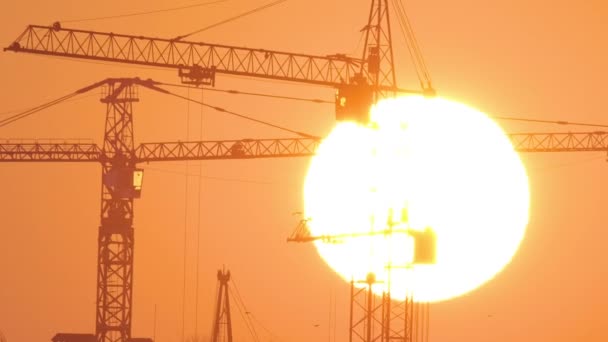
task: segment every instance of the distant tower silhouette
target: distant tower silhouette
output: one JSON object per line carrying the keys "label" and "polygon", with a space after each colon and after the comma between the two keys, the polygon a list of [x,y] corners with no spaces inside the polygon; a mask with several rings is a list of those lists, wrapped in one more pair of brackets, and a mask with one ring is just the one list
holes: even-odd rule
{"label": "distant tower silhouette", "polygon": [[230,311],[229,292],[228,283],[230,279],[230,271],[218,270],[217,277],[219,286],[218,289],[218,293],[214,323],[213,328],[213,333],[211,342],[232,342],[232,324]]}

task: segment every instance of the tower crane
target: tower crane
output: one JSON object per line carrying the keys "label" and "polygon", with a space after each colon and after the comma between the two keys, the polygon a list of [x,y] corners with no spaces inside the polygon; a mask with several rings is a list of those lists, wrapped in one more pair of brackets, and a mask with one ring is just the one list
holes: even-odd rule
{"label": "tower crane", "polygon": [[[223,74],[295,82],[336,88],[336,119],[366,121],[370,105],[387,94],[402,93],[434,95],[434,90],[429,79],[420,79],[421,91],[398,88],[393,57],[393,46],[390,28],[388,0],[372,0],[368,23],[363,29],[365,36],[365,43],[361,59],[341,54],[322,56],[299,53],[293,53],[264,49],[257,49],[199,42],[185,41],[180,38],[167,39],[66,28],[57,22],[50,26],[30,25],[4,50],[8,51],[110,62],[175,69],[184,84],[199,86],[216,86],[216,75]],[[411,40],[409,45],[420,55],[415,40]]]}
{"label": "tower crane", "polygon": [[[368,20],[364,28],[365,42],[361,59],[341,55],[323,56],[184,41],[182,37],[166,39],[64,28],[59,22],[49,26],[31,25],[4,50],[7,51],[177,69],[181,81],[192,86],[215,85],[217,73],[295,82],[336,88],[336,119],[367,122],[370,106],[381,97],[397,93],[434,94],[429,78],[420,81],[423,90],[408,90],[399,88],[396,81],[388,4],[388,0],[372,0]],[[115,79],[106,81],[109,95],[101,100],[107,104],[106,125],[103,145],[5,144],[0,148],[1,161],[94,161],[102,163],[102,202],[98,246],[96,317],[96,334],[98,341],[127,341],[131,336],[131,315],[133,248],[133,199],[139,197],[143,172],[135,166],[138,162],[151,161],[221,159],[290,156],[312,154],[319,141],[314,139],[254,141],[165,143],[134,145],[132,105],[137,99],[133,89],[135,85],[160,90],[155,84],[138,80]],[[415,40],[411,40],[412,47],[416,47]]]}
{"label": "tower crane", "polygon": [[[49,26],[31,25],[8,46],[5,51],[175,69],[184,83],[195,86],[215,86],[217,75],[224,74],[318,85],[336,89],[336,120],[366,121],[370,105],[382,97],[397,93],[433,95],[434,91],[429,78],[420,79],[422,90],[410,90],[397,87],[387,0],[372,0],[367,24],[364,28],[365,42],[361,59],[340,55],[320,56],[188,41],[64,28],[59,22]],[[224,141],[166,142],[135,144],[133,129],[133,103],[139,100],[134,89],[138,86],[163,92],[156,82],[135,79],[108,79],[82,91],[103,85],[109,89],[103,100],[107,107],[103,144],[37,143],[0,143],[0,162],[96,162],[102,165],[101,221],[98,238],[96,315],[96,335],[99,342],[127,341],[131,338],[134,198],[140,198],[143,173],[136,165],[141,162],[264,158],[279,157],[312,156],[321,140],[315,137],[300,137],[288,139],[255,139]],[[510,135],[517,151],[529,152],[608,151],[607,132],[583,132],[579,133],[523,133]],[[409,43],[419,53],[414,40]]]}
{"label": "tower crane", "polygon": [[133,103],[138,101],[136,86],[162,92],[167,92],[158,87],[153,80],[124,79],[108,79],[76,91],[80,94],[103,86],[107,88],[106,95],[101,98],[101,102],[106,104],[106,115],[103,145],[88,143],[0,143],[0,162],[96,162],[102,165],[101,223],[98,234],[97,283],[96,308],[96,335],[98,341],[128,341],[131,337],[132,297],[134,231],[133,227],[134,209],[134,199],[140,198],[144,171],[136,166],[140,163],[166,161],[245,159],[306,156],[313,154],[319,142],[318,139],[308,138],[217,141],[165,142],[134,144]]}
{"label": "tower crane", "polygon": [[230,272],[223,269],[217,272],[218,287],[217,296],[211,342],[220,342],[222,336],[228,342],[232,342],[233,338],[232,331],[232,323],[230,309],[229,290]]}

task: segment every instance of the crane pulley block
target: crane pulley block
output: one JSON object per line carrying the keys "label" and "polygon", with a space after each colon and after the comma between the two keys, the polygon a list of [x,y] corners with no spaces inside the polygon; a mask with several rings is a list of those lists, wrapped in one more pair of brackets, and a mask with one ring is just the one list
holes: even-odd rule
{"label": "crane pulley block", "polygon": [[202,67],[199,65],[195,65],[187,67],[184,66],[179,68],[178,74],[181,79],[182,83],[191,85],[200,86],[202,85],[215,86],[216,68],[215,66],[207,67]]}

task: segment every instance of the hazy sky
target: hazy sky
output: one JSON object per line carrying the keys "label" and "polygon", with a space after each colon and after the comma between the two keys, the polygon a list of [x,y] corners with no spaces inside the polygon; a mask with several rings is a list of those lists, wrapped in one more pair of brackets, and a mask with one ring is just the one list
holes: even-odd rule
{"label": "hazy sky", "polygon": [[[302,210],[302,185],[308,162],[306,157],[280,160],[214,161],[203,163],[199,179],[199,163],[156,163],[145,166],[143,197],[135,203],[136,246],[133,336],[153,336],[155,306],[157,310],[156,336],[159,342],[179,341],[181,335],[184,229],[187,233],[186,336],[194,334],[197,227],[200,213],[200,271],[198,331],[206,335],[210,331],[214,301],[216,270],[225,264],[231,271],[249,311],[281,341],[327,340],[330,296],[337,298],[337,341],[347,341],[349,288],[318,257],[312,245],[289,245],[284,242],[299,219],[291,213]],[[605,99],[608,52],[608,7],[603,0],[409,1],[405,4],[439,95],[471,105],[489,113],[552,120],[607,123]],[[493,280],[464,297],[431,306],[431,341],[453,342],[518,341],[607,341],[608,259],[604,253],[608,237],[605,193],[608,189],[606,156],[600,153],[523,155],[531,187],[530,221],[525,239],[511,264]],[[0,329],[9,341],[47,341],[57,332],[94,332],[96,241],[99,222],[100,168],[97,164],[11,164],[0,164]],[[291,0],[270,10],[194,36],[193,40],[315,54],[360,53],[359,30],[366,24],[369,1]],[[212,7],[121,19],[75,22],[66,21],[188,5],[194,1],[142,0],[93,2],[5,0],[0,5],[0,45],[7,46],[30,24],[50,24],[59,19],[67,27],[168,37],[189,32],[265,3],[261,1],[230,0]],[[68,93],[106,77],[139,77],[177,83],[175,71],[79,61],[0,52],[0,119],[10,111],[24,109]],[[104,107],[95,95],[61,105],[0,129],[0,138],[82,138],[102,142]],[[135,110],[136,142],[199,139],[201,135],[201,108],[143,90]],[[333,106],[243,97],[207,92],[204,101],[302,131],[325,135],[333,125]],[[285,133],[204,110],[202,114],[202,139],[284,138]],[[332,99],[333,89],[219,76],[216,87]],[[404,87],[417,87],[400,34],[394,31],[399,83]],[[507,123],[503,125],[508,132],[587,131],[582,127]],[[236,324],[235,335],[245,340],[249,338],[244,326]],[[186,195],[186,172],[191,174]],[[236,321],[241,320],[237,310],[232,311]],[[191,97],[200,98],[200,92],[190,92]]]}

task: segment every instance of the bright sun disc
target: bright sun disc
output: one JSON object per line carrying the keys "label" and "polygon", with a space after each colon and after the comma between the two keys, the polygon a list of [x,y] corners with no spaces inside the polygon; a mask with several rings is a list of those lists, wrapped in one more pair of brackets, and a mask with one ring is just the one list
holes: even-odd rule
{"label": "bright sun disc", "polygon": [[[305,213],[312,236],[334,236],[333,243],[317,241],[316,246],[323,260],[347,281],[364,279],[372,271],[380,282],[375,288],[380,291],[390,283],[391,296],[399,300],[411,293],[416,301],[439,301],[459,296],[475,289],[493,277],[507,265],[515,253],[524,235],[528,219],[529,195],[527,178],[524,167],[508,138],[498,125],[482,113],[466,106],[438,98],[411,97],[383,100],[371,109],[371,126],[363,126],[352,123],[340,123],[323,142],[311,162],[304,188]],[[389,221],[401,223],[392,226],[395,231],[432,229],[436,234],[436,263],[431,265],[412,265],[414,240],[410,235],[401,233],[381,234],[388,229]]]}

